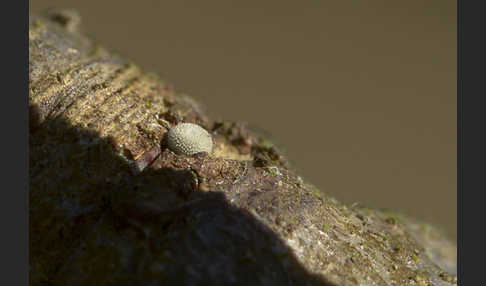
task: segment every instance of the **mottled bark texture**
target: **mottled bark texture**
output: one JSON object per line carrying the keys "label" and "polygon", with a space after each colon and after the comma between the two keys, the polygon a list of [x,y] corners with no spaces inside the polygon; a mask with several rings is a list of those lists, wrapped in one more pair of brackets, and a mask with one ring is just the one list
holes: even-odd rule
{"label": "mottled bark texture", "polygon": [[[30,285],[360,285],[456,285],[456,245],[445,238],[433,227],[394,213],[341,204],[298,176],[273,144],[241,123],[215,121],[207,117],[199,104],[190,97],[176,92],[171,86],[154,75],[143,72],[139,67],[92,42],[79,31],[79,17],[73,11],[51,11],[40,16],[31,16],[29,33],[30,183]],[[193,156],[177,155],[166,148],[165,137],[169,126],[182,122],[197,123],[209,131],[216,142],[213,154],[200,153]]]}

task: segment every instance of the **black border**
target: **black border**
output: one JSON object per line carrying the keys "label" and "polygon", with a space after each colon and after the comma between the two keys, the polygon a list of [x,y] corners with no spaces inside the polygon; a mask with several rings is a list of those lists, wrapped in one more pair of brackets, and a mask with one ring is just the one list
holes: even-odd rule
{"label": "black border", "polygon": [[463,203],[462,196],[462,123],[462,78],[463,74],[462,67],[462,38],[463,14],[462,1],[458,0],[457,3],[457,213],[457,270],[458,282],[461,283],[463,279],[463,253],[462,249],[463,235],[463,216],[462,207]]}
{"label": "black border", "polygon": [[28,202],[28,185],[29,181],[28,172],[29,165],[28,152],[28,87],[29,63],[28,37],[29,1],[12,1],[5,7],[1,23],[3,39],[1,47],[3,56],[2,90],[2,110],[1,116],[2,128],[2,150],[1,154],[2,166],[2,178],[0,218],[2,245],[1,251],[3,260],[2,267],[2,285],[29,285],[28,219],[29,215]]}
{"label": "black border", "polygon": [[484,181],[486,173],[484,167],[486,159],[485,152],[486,143],[484,126],[486,122],[484,99],[486,95],[485,82],[485,73],[486,63],[485,59],[486,47],[484,39],[484,27],[486,27],[485,10],[483,1],[464,1],[458,0],[458,7],[458,95],[457,108],[458,122],[458,181],[458,271],[459,285],[484,285],[484,279],[482,275],[484,271],[483,260],[486,253],[484,246],[484,202],[480,197],[486,190]]}

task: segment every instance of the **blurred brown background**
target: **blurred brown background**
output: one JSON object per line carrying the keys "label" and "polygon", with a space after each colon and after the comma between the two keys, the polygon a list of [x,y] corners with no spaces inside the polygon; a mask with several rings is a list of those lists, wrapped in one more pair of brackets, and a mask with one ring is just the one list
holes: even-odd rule
{"label": "blurred brown background", "polygon": [[266,130],[284,147],[289,157],[303,176],[326,192],[345,202],[360,202],[367,206],[393,208],[442,225],[452,238],[456,236],[456,1],[440,0],[387,1],[383,0],[361,1],[218,1],[145,0],[127,1],[31,0],[30,5],[31,14],[49,7],[75,8],[81,13],[85,30],[102,44],[119,52],[150,71],[155,71],[174,84],[177,90],[190,94],[206,105],[211,114],[221,118],[246,121]]}

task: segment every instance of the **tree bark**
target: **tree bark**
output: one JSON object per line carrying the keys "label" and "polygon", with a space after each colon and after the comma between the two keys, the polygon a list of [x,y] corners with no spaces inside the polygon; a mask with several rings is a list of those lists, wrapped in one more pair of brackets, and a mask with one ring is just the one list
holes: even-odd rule
{"label": "tree bark", "polygon": [[[138,66],[93,42],[80,31],[78,15],[74,12],[53,10],[30,18],[29,38],[30,200],[30,280],[32,285],[456,285],[456,245],[444,237],[435,227],[393,212],[346,205],[338,202],[298,176],[282,154],[270,141],[247,127],[244,123],[215,121],[206,115],[201,105],[190,97],[179,93],[155,75],[143,72]],[[182,122],[196,123],[210,132],[214,141],[214,153],[193,156],[177,155],[166,148],[165,139],[168,126]]]}

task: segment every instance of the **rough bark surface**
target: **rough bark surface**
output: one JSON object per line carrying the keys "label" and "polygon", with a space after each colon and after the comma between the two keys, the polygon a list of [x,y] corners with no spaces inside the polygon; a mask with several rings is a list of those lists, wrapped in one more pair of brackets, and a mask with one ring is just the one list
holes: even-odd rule
{"label": "rough bark surface", "polygon": [[[41,16],[31,17],[29,33],[30,126],[30,280],[32,285],[456,285],[456,246],[441,235],[437,228],[391,212],[344,205],[321,192],[296,174],[276,146],[241,123],[218,122],[208,118],[199,104],[187,95],[176,93],[171,86],[154,75],[143,72],[139,67],[92,42],[79,29],[79,17],[74,11],[50,11]],[[214,154],[176,155],[165,147],[166,125],[180,122],[197,123],[209,131],[215,140]]]}

